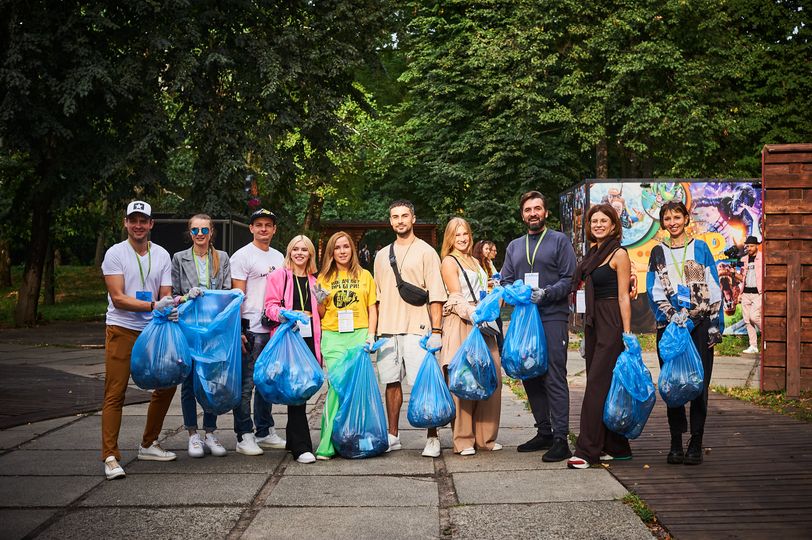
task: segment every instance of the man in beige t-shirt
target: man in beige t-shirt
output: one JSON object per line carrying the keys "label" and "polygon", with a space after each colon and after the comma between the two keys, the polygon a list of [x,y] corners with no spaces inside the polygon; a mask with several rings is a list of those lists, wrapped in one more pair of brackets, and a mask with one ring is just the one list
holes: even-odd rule
{"label": "man in beige t-shirt", "polygon": [[[431,331],[428,348],[441,348],[442,306],[447,297],[440,271],[440,260],[435,250],[428,244],[414,235],[415,212],[412,203],[406,200],[398,200],[391,203],[389,211],[390,223],[397,236],[396,240],[378,251],[374,263],[374,272],[379,306],[378,331],[381,337],[389,338],[386,344],[378,350],[376,364],[380,382],[386,385],[385,396],[389,433],[389,450],[398,450],[402,448],[398,433],[399,414],[403,401],[401,381],[405,379],[412,386],[426,352],[419,345],[420,339]],[[428,304],[421,306],[411,305],[402,299],[397,288],[397,280],[389,259],[391,248],[394,253],[401,276],[404,281],[428,291]],[[427,440],[422,456],[439,458],[441,450],[436,428],[428,429]]]}

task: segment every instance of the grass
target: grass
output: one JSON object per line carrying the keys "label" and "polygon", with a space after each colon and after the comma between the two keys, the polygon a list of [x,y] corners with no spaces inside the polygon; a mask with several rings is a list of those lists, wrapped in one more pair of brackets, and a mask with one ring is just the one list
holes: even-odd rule
{"label": "grass", "polygon": [[515,395],[524,402],[524,405],[527,410],[529,410],[529,403],[527,399],[527,395],[523,385],[520,380],[513,379],[508,377],[503,377],[503,385],[508,386]]}
{"label": "grass", "polygon": [[[54,305],[44,305],[42,293],[38,310],[38,318],[39,322],[102,320],[107,308],[106,290],[99,268],[87,266],[60,266],[55,269],[56,288]],[[13,314],[17,299],[17,292],[21,279],[22,267],[15,267],[12,272],[13,287],[0,289],[0,327],[8,327],[13,325]]]}
{"label": "grass", "polygon": [[773,410],[775,412],[807,422],[812,422],[812,391],[802,391],[799,399],[788,399],[785,391],[773,391],[763,392],[757,389],[739,387],[727,388],[722,386],[714,385],[712,388],[715,392]]}
{"label": "grass", "polygon": [[[718,344],[715,348],[715,354],[721,356],[739,356],[749,345],[746,335],[724,335],[722,343]],[[656,334],[643,333],[637,335],[639,341],[643,352],[656,352]],[[579,351],[580,340],[570,340],[568,350],[573,351]],[[580,339],[583,339],[583,333],[579,331],[578,335]]]}
{"label": "grass", "polygon": [[632,509],[644,523],[651,524],[656,521],[655,514],[639,496],[632,493],[630,493],[623,497],[622,502]]}

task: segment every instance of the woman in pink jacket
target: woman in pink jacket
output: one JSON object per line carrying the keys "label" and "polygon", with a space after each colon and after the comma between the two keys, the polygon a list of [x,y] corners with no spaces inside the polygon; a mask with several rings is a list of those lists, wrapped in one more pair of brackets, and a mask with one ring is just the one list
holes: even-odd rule
{"label": "woman in pink jacket", "polygon": [[[310,318],[310,325],[298,326],[302,337],[321,365],[322,361],[320,351],[321,323],[318,311],[315,274],[316,268],[314,246],[308,237],[299,234],[289,241],[283,266],[268,275],[265,296],[265,316],[272,321],[271,336],[275,331],[275,323],[282,323],[286,321],[279,311],[285,309],[305,312]],[[300,463],[315,463],[305,405],[298,406],[288,406],[288,420],[286,428],[286,447]]]}

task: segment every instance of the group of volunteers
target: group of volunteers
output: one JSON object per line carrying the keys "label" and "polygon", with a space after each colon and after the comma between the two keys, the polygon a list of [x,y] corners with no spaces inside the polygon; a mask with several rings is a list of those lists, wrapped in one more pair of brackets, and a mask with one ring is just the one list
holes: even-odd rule
{"label": "group of volunteers", "polygon": [[[328,374],[350,349],[388,338],[373,357],[386,408],[389,452],[402,449],[398,427],[403,398],[402,381],[412,386],[427,350],[434,350],[446,376],[450,362],[475,325],[479,327],[500,375],[501,321],[473,323],[474,313],[481,300],[497,285],[510,285],[519,279],[532,288],[531,302],[537,305],[546,338],[548,372],[523,381],[538,433],[516,449],[520,452],[546,451],[541,458],[547,462],[567,461],[569,468],[586,468],[605,459],[630,459],[629,440],[606,429],[601,418],[615,363],[630,332],[630,260],[620,243],[622,228],[616,211],[605,203],[591,207],[586,217],[586,236],[593,245],[579,265],[569,237],[546,226],[549,206],[543,194],[533,190],[520,197],[519,208],[527,233],[509,243],[500,273],[495,267],[496,245],[488,241],[475,242],[469,222],[453,217],[446,226],[439,257],[434,248],[414,235],[415,209],[409,200],[395,200],[388,209],[395,240],[374,253],[373,275],[362,266],[352,237],[337,231],[327,241],[319,268],[315,248],[308,236],[296,235],[289,241],[284,255],[270,246],[277,227],[277,215],[264,208],[253,213],[248,224],[253,240],[231,256],[214,248],[214,223],[208,215],[194,215],[187,224],[192,247],[171,256],[148,238],[153,225],[150,205],[140,200],[128,204],[124,221],[127,239],[109,248],[101,265],[110,300],[106,319],[106,371],[102,426],[102,458],[107,479],[124,477],[118,440],[133,345],[155,310],[172,310],[168,319],[177,321],[177,305],[214,289],[239,289],[245,296],[242,306],[242,396],[233,413],[237,453],[260,456],[265,448],[287,449],[300,464],[331,459],[337,452],[330,438],[339,400],[329,386],[321,419],[320,443],[314,450],[304,405],[288,406],[286,441],[277,434],[271,406],[254,387],[254,364],[288,310],[306,312],[311,323],[296,323],[302,338]],[[721,340],[719,311],[721,293],[713,259],[706,243],[686,237],[689,214],[684,204],[671,201],[663,205],[659,221],[671,239],[652,250],[647,285],[660,336],[667,323],[693,321],[692,339],[700,353],[706,374],[703,394],[690,403],[690,442],[685,453],[681,438],[688,428],[684,407],[667,409],[672,441],[668,463],[699,463],[714,345]],[[452,426],[453,452],[463,455],[503,449],[498,440],[501,406],[501,375],[495,391],[485,400],[466,400],[453,395],[456,411]],[[570,298],[583,283],[586,290],[585,340],[587,384],[574,456],[569,447],[569,391],[566,379]],[[181,384],[181,404],[190,457],[223,456],[228,453],[215,435],[217,416],[204,411],[200,437],[192,374]],[[175,389],[153,390],[138,456],[140,460],[171,461],[177,456],[157,443]],[[422,456],[437,457],[442,453],[437,428],[428,429]],[[405,300],[404,285],[418,291],[421,301]]]}

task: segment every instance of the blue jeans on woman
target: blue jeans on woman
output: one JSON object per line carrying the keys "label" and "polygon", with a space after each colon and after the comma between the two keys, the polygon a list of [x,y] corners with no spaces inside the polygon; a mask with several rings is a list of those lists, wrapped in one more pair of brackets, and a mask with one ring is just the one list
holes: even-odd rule
{"label": "blue jeans on woman", "polygon": [[[184,423],[184,429],[189,430],[198,430],[197,419],[197,415],[196,400],[194,392],[194,368],[183,382],[181,388],[181,406]],[[203,428],[205,432],[211,432],[215,431],[217,427],[216,423],[217,415],[210,413],[204,411],[203,418]]]}
{"label": "blue jeans on woman", "polygon": [[[266,402],[258,391],[254,393],[254,382],[253,378],[255,362],[268,342],[270,337],[269,333],[260,333],[246,332],[248,353],[242,355],[242,396],[240,404],[233,410],[234,422],[234,428],[238,441],[242,441],[242,435],[253,432],[255,423],[257,439],[268,436],[271,428],[275,426],[271,411],[271,403]],[[254,421],[251,420],[251,409],[252,393],[253,399]]]}

